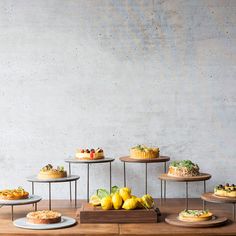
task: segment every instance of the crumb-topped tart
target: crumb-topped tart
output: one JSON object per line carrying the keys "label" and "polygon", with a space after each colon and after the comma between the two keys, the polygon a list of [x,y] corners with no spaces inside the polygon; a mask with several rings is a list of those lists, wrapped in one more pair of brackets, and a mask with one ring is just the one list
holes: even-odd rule
{"label": "crumb-topped tart", "polygon": [[12,200],[27,199],[29,197],[29,193],[25,191],[22,187],[18,187],[17,189],[13,189],[9,190],[11,189],[0,190],[0,199],[3,200]]}
{"label": "crumb-topped tart", "polygon": [[44,166],[40,171],[38,175],[38,179],[49,179],[62,178],[67,177],[67,172],[65,171],[63,166],[58,166],[55,170],[51,164],[47,164],[49,165]]}
{"label": "crumb-topped tart", "polygon": [[213,215],[212,213],[207,210],[184,210],[179,213],[179,220],[189,222],[195,222],[211,220]]}
{"label": "crumb-topped tart", "polygon": [[236,186],[234,184],[230,185],[228,183],[224,185],[219,185],[214,188],[214,193],[216,196],[225,197],[232,197],[236,198]]}
{"label": "crumb-topped tart", "polygon": [[171,163],[168,170],[168,174],[169,176],[182,177],[187,177],[198,176],[200,174],[199,171],[199,166],[191,161],[189,160],[184,160],[180,161],[175,161]]}
{"label": "crumb-topped tart", "polygon": [[148,147],[144,145],[140,145],[136,146],[130,149],[130,158],[139,159],[143,159],[158,158],[159,156],[159,148],[155,147]]}
{"label": "crumb-topped tart", "polygon": [[30,223],[37,224],[50,224],[57,223],[61,222],[61,213],[55,211],[47,210],[43,210],[41,211],[29,212],[26,217],[28,222]]}
{"label": "crumb-topped tart", "polygon": [[89,160],[104,159],[104,151],[100,148],[96,148],[98,149],[78,149],[76,152],[76,158],[82,160]]}

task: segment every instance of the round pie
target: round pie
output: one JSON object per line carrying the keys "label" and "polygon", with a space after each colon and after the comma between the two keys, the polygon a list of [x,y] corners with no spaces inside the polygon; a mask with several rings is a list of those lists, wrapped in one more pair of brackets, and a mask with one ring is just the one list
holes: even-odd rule
{"label": "round pie", "polygon": [[189,222],[195,222],[211,220],[213,215],[212,213],[206,210],[184,210],[179,213],[179,220]]}
{"label": "round pie", "polygon": [[158,158],[159,156],[159,148],[155,147],[148,147],[144,145],[140,145],[136,146],[130,149],[130,158],[137,159],[147,159]]}
{"label": "round pie", "polygon": [[56,169],[50,164],[47,165],[41,169],[38,175],[38,179],[51,179],[62,178],[67,177],[67,173],[64,169],[64,167],[59,167],[59,165]]}
{"label": "round pie", "polygon": [[24,190],[23,188],[19,187],[17,189],[13,189],[9,190],[11,189],[0,190],[0,199],[3,200],[12,200],[27,199],[29,197],[29,193]]}
{"label": "round pie", "polygon": [[30,223],[37,224],[50,224],[57,223],[61,222],[61,213],[54,211],[47,210],[43,210],[41,211],[37,211],[28,213],[26,217],[28,222]]}

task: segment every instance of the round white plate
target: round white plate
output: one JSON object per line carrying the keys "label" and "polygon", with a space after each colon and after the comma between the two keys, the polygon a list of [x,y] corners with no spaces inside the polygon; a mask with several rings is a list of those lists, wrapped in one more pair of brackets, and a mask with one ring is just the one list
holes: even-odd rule
{"label": "round white plate", "polygon": [[60,223],[48,224],[38,224],[28,223],[26,217],[17,219],[12,223],[17,227],[18,227],[26,229],[40,230],[44,230],[57,229],[64,228],[75,225],[76,224],[76,220],[70,217],[62,216],[62,219]]}
{"label": "round white plate", "polygon": [[39,202],[42,198],[42,197],[35,195],[28,195],[30,196],[26,199],[12,200],[0,200],[0,205],[23,205]]}

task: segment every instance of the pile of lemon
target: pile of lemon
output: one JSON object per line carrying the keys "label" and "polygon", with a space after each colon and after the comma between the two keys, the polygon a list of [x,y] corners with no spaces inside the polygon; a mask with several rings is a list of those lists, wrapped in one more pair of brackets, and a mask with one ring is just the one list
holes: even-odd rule
{"label": "pile of lemon", "polygon": [[[120,188],[116,187],[115,187],[111,193],[110,195],[106,190],[101,189],[97,190],[97,194],[92,196],[91,197],[89,202],[94,206],[100,206],[104,210],[109,210],[113,209],[118,210],[124,208],[122,209],[130,210],[143,208],[148,209],[154,208],[154,201],[151,195],[147,194],[139,198],[131,194],[131,189],[127,187]],[[101,194],[99,194],[99,190]]]}

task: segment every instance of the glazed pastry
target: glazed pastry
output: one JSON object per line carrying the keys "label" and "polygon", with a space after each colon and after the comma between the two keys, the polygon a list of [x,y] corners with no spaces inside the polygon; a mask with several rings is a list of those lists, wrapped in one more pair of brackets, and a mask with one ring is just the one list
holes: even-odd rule
{"label": "glazed pastry", "polygon": [[130,149],[130,158],[137,159],[147,159],[158,158],[159,156],[159,148],[156,147],[152,148],[154,147],[148,147],[144,145],[140,145],[136,146]]}
{"label": "glazed pastry", "polygon": [[212,213],[206,210],[184,210],[179,213],[179,220],[189,222],[195,222],[211,220],[213,215]]}
{"label": "glazed pastry", "polygon": [[168,170],[168,174],[169,176],[180,177],[190,177],[197,176],[201,173],[199,173],[199,169],[198,165],[193,163],[192,161],[188,160],[184,160],[180,161],[175,161],[171,163]]}
{"label": "glazed pastry", "polygon": [[231,197],[236,198],[236,186],[234,184],[230,185],[228,183],[225,185],[219,185],[214,188],[214,193],[216,196],[225,197]]}
{"label": "glazed pastry", "polygon": [[53,211],[47,210],[43,210],[41,211],[37,211],[28,213],[26,217],[28,222],[30,223],[37,224],[50,224],[57,223],[61,222],[61,213]]}
{"label": "glazed pastry", "polygon": [[67,177],[67,172],[65,171],[63,166],[61,167],[58,166],[55,170],[51,164],[47,164],[49,165],[44,166],[40,171],[38,175],[38,179],[51,179],[62,178]]}
{"label": "glazed pastry", "polygon": [[9,190],[9,189],[4,190],[0,190],[0,199],[5,200],[12,200],[27,199],[29,197],[29,193],[24,190],[23,188],[19,187],[16,189]]}
{"label": "glazed pastry", "polygon": [[76,152],[76,158],[82,160],[89,160],[104,159],[104,151],[100,148],[95,149],[97,150],[93,149],[78,149]]}

